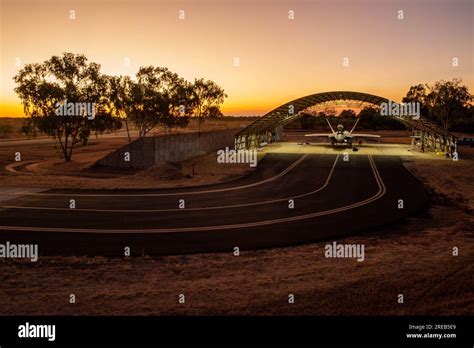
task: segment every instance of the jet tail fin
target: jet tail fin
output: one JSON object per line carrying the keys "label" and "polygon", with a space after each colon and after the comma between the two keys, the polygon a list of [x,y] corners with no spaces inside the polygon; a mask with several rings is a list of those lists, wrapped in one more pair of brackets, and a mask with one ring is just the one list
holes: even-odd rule
{"label": "jet tail fin", "polygon": [[352,133],[355,129],[360,119],[361,118],[358,118],[355,123],[353,127],[350,132],[351,135]]}
{"label": "jet tail fin", "polygon": [[328,119],[329,118],[325,118],[330,128],[332,133],[336,133],[335,132]]}

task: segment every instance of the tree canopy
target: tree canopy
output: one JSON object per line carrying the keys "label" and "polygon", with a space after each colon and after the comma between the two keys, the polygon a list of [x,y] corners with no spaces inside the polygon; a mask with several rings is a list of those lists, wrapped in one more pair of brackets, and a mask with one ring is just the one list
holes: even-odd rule
{"label": "tree canopy", "polygon": [[[109,76],[101,73],[99,64],[90,61],[82,54],[65,53],[61,56],[54,56],[44,62],[25,65],[13,79],[17,84],[15,91],[21,100],[28,119],[23,129],[28,133],[35,134],[39,131],[57,138],[61,146],[65,160],[70,162],[74,147],[79,143],[86,144],[91,132],[100,133],[110,131],[121,127],[121,120],[125,121],[128,136],[130,141],[129,120],[138,130],[139,137],[143,137],[157,126],[161,126],[167,132],[174,128],[187,126],[192,115],[198,117],[199,130],[205,118],[222,116],[220,109],[226,95],[223,89],[213,81],[201,79],[195,79],[194,83],[189,82],[167,68],[150,66],[140,67],[134,78],[127,76]],[[93,110],[93,115],[86,113],[86,106]]]}
{"label": "tree canopy", "polygon": [[472,106],[473,97],[466,86],[462,84],[462,80],[456,78],[451,81],[446,81],[442,80],[436,82],[432,85],[426,84],[422,84],[411,86],[405,97],[403,98],[402,102],[419,102],[421,106],[421,115],[433,121],[441,126],[447,131],[453,129],[452,124],[456,125],[464,123],[467,127],[472,129],[474,125],[473,112],[473,104]]}
{"label": "tree canopy", "polygon": [[[85,56],[65,52],[62,56],[54,56],[42,63],[27,64],[13,79],[17,84],[15,91],[23,103],[25,114],[30,117],[24,130],[33,134],[37,130],[57,138],[61,146],[65,161],[71,160],[73,148],[79,142],[86,143],[91,131],[102,132],[120,125],[111,121],[108,105],[109,101],[107,96],[108,86],[106,77],[100,73],[100,64],[89,62]],[[82,113],[77,113],[77,108],[71,108],[72,112],[66,115],[58,112],[62,107],[66,108],[68,103],[91,106],[93,113],[92,117],[87,117]]]}
{"label": "tree canopy", "polygon": [[198,120],[198,128],[201,129],[202,124],[207,117],[217,117],[222,116],[222,112],[220,110],[220,104],[222,104],[227,96],[224,92],[224,90],[214,82],[210,80],[205,81],[204,79],[195,79],[194,83],[192,86],[193,110],[193,114]]}

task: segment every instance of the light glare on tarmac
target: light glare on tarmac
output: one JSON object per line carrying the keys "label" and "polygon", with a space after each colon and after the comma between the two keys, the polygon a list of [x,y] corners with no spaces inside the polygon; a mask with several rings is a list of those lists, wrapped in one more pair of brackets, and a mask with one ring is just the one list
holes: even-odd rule
{"label": "light glare on tarmac", "polygon": [[272,143],[261,149],[260,153],[296,153],[319,154],[342,154],[346,152],[350,155],[358,155],[391,156],[410,157],[436,159],[441,159],[446,160],[445,156],[440,156],[433,152],[421,152],[416,149],[412,149],[411,145],[399,144],[369,144],[365,143],[360,146],[356,146],[359,151],[353,151],[351,147],[333,146],[326,143],[308,143],[310,144],[291,142],[280,142],[278,143]]}

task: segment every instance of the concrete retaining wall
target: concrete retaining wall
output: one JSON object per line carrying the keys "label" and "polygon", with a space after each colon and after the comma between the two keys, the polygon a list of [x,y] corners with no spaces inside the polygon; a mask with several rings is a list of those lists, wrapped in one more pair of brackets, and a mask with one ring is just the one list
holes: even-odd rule
{"label": "concrete retaining wall", "polygon": [[[230,130],[209,132],[193,133],[188,133],[147,137],[138,139],[109,154],[103,158],[97,161],[97,164],[108,167],[128,169],[131,168],[144,169],[148,168],[161,161],[174,162],[178,162],[221,149],[234,146],[234,136],[240,129],[232,129]],[[126,160],[127,152],[129,155],[129,161]]]}

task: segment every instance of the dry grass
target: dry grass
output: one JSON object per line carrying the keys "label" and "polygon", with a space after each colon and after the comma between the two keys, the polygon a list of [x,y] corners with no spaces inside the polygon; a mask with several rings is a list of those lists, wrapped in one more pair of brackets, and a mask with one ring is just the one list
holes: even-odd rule
{"label": "dry grass", "polygon": [[[436,207],[431,210],[432,218],[415,218],[407,225],[344,240],[347,243],[363,243],[366,247],[366,260],[360,263],[352,259],[324,259],[324,242],[297,247],[245,252],[237,257],[229,253],[123,259],[72,257],[43,257],[36,263],[9,260],[0,262],[0,314],[90,314],[94,315],[145,314],[185,314],[294,315],[422,315],[472,314],[474,310],[474,295],[472,291],[474,268],[474,234],[469,228],[468,216],[456,214],[448,207]],[[186,304],[178,304],[178,296],[181,292],[186,295]],[[68,303],[70,293],[76,294],[77,303],[73,305]],[[286,298],[291,293],[295,295],[296,303],[289,305]],[[453,245],[460,247],[460,256],[452,256]],[[397,296],[404,293],[405,304],[397,304]]]}
{"label": "dry grass", "polygon": [[[58,145],[52,142],[38,144],[20,143],[7,146],[0,146],[0,187],[29,187],[78,189],[85,188],[90,189],[145,188],[161,188],[173,186],[190,186],[214,183],[231,179],[243,175],[251,170],[247,164],[217,164],[216,153],[209,154],[185,161],[181,165],[181,179],[161,177],[159,181],[152,175],[135,176],[137,171],[104,169],[98,170],[90,168],[96,161],[118,148],[128,143],[127,138],[123,136],[91,138],[88,146],[75,148],[72,162],[64,162],[61,150]],[[233,128],[248,121],[237,120],[235,121],[207,121],[203,130],[207,131],[212,130]],[[15,152],[20,152],[24,163],[18,170],[21,175],[7,171],[4,167],[14,162],[14,156]],[[186,131],[195,131],[193,122]]]}
{"label": "dry grass", "polygon": [[459,148],[459,158],[458,162],[447,160],[416,159],[416,161],[410,160],[404,164],[411,172],[422,180],[424,184],[439,196],[448,198],[462,204],[467,205],[470,209],[474,209],[474,191],[472,182],[474,170],[474,148],[466,147]]}
{"label": "dry grass", "polygon": [[[357,262],[353,259],[325,259],[324,254],[324,243],[259,251],[244,251],[238,258],[230,252],[180,256],[119,258],[57,257],[41,257],[37,263],[14,260],[0,260],[0,314],[143,315],[181,314],[194,315],[401,315],[472,315],[474,311],[474,241],[472,205],[472,154],[470,149],[463,149],[459,163],[443,160],[413,159],[406,165],[432,190],[434,202],[428,213],[400,224],[338,242],[365,244],[366,258],[364,262]],[[295,294],[296,304],[288,304],[287,298],[290,293]],[[186,295],[186,304],[179,304],[177,296],[182,293]],[[68,302],[70,293],[76,294],[77,303],[73,305]],[[202,167],[196,169],[198,173],[210,165],[202,158]],[[405,296],[404,305],[397,302],[398,293]],[[459,256],[452,256],[453,247],[459,247]],[[183,172],[189,171],[189,164],[183,164]],[[0,182],[5,180],[4,172]]]}

